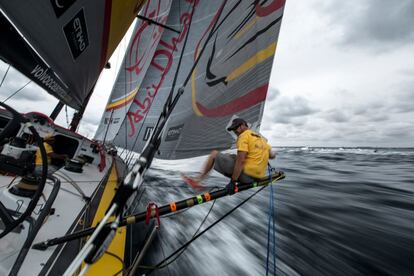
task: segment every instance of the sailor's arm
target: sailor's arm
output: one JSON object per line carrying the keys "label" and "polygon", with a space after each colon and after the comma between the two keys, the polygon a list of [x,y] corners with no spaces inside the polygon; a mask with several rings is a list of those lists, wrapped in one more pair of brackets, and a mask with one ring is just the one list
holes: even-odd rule
{"label": "sailor's arm", "polygon": [[237,151],[237,154],[235,164],[233,171],[232,178],[231,178],[233,181],[237,181],[244,167],[245,160],[247,153],[248,152],[242,151]]}
{"label": "sailor's arm", "polygon": [[270,148],[269,151],[269,159],[275,159],[276,157],[276,152],[274,151]]}

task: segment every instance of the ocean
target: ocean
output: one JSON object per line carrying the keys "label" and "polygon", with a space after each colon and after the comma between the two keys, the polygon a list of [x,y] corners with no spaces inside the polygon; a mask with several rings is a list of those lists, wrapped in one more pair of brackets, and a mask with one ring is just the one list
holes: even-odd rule
{"label": "ocean", "polygon": [[[275,148],[278,157],[270,164],[287,175],[285,179],[273,185],[276,246],[270,246],[269,255],[270,264],[266,265],[268,242],[268,230],[270,187],[267,187],[188,246],[176,260],[164,268],[153,271],[151,275],[266,275],[266,266],[270,275],[414,275],[414,149],[375,148]],[[192,237],[208,213],[208,217],[200,229],[204,229],[255,192],[257,188],[194,207],[171,216],[161,218],[161,225],[158,237],[149,254],[145,265],[153,265],[164,259]],[[152,168],[148,172],[141,202],[156,202],[159,206],[174,201],[178,201],[199,193],[194,191],[181,180],[180,173],[194,175],[201,169],[206,157],[199,157],[190,159],[174,161],[154,160]],[[207,191],[226,185],[229,180],[214,171],[204,183]],[[276,273],[273,269],[273,252],[276,257]]]}

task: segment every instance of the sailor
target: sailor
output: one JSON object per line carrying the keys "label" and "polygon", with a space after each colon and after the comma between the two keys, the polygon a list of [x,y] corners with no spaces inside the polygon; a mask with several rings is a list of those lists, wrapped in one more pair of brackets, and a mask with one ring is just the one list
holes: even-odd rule
{"label": "sailor", "polygon": [[[59,168],[52,165],[51,166],[52,160],[65,161],[68,157],[68,155],[55,153],[53,149],[53,145],[55,144],[55,137],[52,135],[48,135],[43,138],[43,143],[46,153],[47,157],[48,169],[48,174],[52,174],[54,172]],[[35,166],[35,174],[41,174],[42,168],[42,158],[40,150],[40,148],[38,148],[36,152]]]}
{"label": "sailor", "polygon": [[235,118],[227,129],[229,131],[233,131],[237,136],[236,146],[237,148],[237,155],[233,154],[223,153],[216,150],[212,151],[209,156],[203,170],[197,178],[191,178],[183,175],[183,179],[188,183],[194,187],[200,187],[199,183],[204,179],[213,168],[220,173],[232,179],[226,187],[229,193],[233,194],[236,186],[238,182],[245,183],[251,183],[258,179],[265,178],[269,158],[273,160],[276,156],[265,138],[251,130],[245,120],[241,118]]}

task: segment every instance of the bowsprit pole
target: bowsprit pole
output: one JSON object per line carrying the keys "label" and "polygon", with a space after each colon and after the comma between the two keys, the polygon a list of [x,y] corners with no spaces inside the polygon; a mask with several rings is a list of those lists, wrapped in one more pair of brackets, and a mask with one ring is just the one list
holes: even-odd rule
{"label": "bowsprit pole", "polygon": [[[176,202],[172,202],[158,208],[157,212],[151,212],[149,215],[150,219],[165,215],[208,202],[220,198],[231,195],[227,189],[223,188],[214,192],[202,194]],[[45,250],[49,247],[91,235],[97,227],[92,227],[87,229],[61,237],[52,239],[33,245],[33,249]],[[257,187],[270,185],[285,178],[285,174],[281,171],[272,175],[271,181],[267,178],[259,181],[247,184],[239,184],[236,193],[237,193]],[[129,215],[118,223],[118,227],[129,225],[144,221],[148,218],[148,213],[147,211]],[[102,227],[104,227],[109,229],[113,223],[108,223]]]}

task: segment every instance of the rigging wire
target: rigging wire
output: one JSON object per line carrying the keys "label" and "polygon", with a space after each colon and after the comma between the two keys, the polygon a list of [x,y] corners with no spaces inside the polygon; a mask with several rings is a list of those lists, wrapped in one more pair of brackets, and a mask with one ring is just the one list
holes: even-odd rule
{"label": "rigging wire", "polygon": [[201,232],[188,241],[176,250],[166,258],[165,259],[154,266],[139,266],[140,268],[149,269],[150,271],[148,274],[152,273],[155,270],[160,268],[163,264],[164,263],[173,257],[181,251],[181,250],[189,245],[205,233],[236,210],[252,198],[257,194],[263,190],[266,186],[263,186],[258,190],[254,193],[245,199],[236,206],[229,211],[216,221],[210,225]]}
{"label": "rigging wire", "polygon": [[[268,226],[267,239],[268,239],[267,246],[266,267],[266,276],[269,275],[270,269],[269,265],[270,265],[269,259],[271,253],[273,256],[273,267],[274,275],[276,275],[276,236],[275,221],[274,200],[273,191],[273,187],[274,186],[270,185],[269,200],[268,222]],[[270,182],[271,182],[271,167],[269,163],[268,165],[268,170]],[[272,252],[270,252],[270,248],[272,244]],[[272,236],[271,238],[271,234],[272,232]]]}
{"label": "rigging wire", "polygon": [[0,84],[0,88],[1,87],[9,71],[10,67],[10,65],[8,65],[8,67],[4,75]]}
{"label": "rigging wire", "polygon": [[[221,5],[220,9],[219,10],[217,18],[212,27],[212,29],[205,42],[200,52],[192,66],[186,78],[181,87],[184,88],[187,84],[190,79],[192,74],[196,67],[200,59],[203,54],[206,47],[209,41],[213,35],[217,30],[217,23],[220,18],[225,5],[227,4],[227,0],[225,0]],[[163,114],[169,107],[166,102],[163,113],[160,115],[156,125],[155,130],[159,128],[158,127],[162,120],[166,115],[167,114]],[[184,44],[185,45],[187,41],[188,35],[189,34],[194,10],[191,14],[189,26]],[[174,101],[180,99],[178,98],[182,95],[181,94],[177,94],[175,97]],[[219,26],[225,21],[223,20],[224,21],[220,22]],[[195,4],[196,3],[193,3],[193,8]],[[177,70],[179,69],[178,67]]]}
{"label": "rigging wire", "polygon": [[[181,52],[178,62],[177,67],[172,84],[171,89],[166,102],[164,105],[164,109],[171,104],[172,97],[173,95],[177,80],[179,71],[181,66],[182,59],[184,54],[184,51],[187,41],[190,31],[190,27],[192,23],[193,16],[195,3],[193,3],[192,8],[192,10],[189,23],[187,24],[189,25],[184,43]],[[181,8],[180,1],[179,2],[179,10],[181,13]],[[190,9],[191,6],[189,6],[187,12],[188,13]],[[179,21],[181,24],[181,21],[179,17]],[[184,23],[183,26],[181,27],[184,27]],[[183,31],[183,30],[184,29],[180,30]],[[174,48],[176,47],[175,45]]]}
{"label": "rigging wire", "polygon": [[[188,248],[190,244],[189,244],[183,248],[182,249],[172,260],[167,263],[162,265],[158,267],[159,270],[168,266],[177,260]],[[211,212],[212,211],[215,204],[216,200],[214,200],[208,212],[203,220],[193,235],[192,238],[193,239],[197,234],[200,230],[203,225],[206,221]],[[190,208],[186,209],[187,210]],[[165,257],[164,258],[165,260]]]}
{"label": "rigging wire", "polygon": [[[124,90],[124,99],[126,100],[127,82],[127,70],[125,70],[126,68],[124,70],[124,77],[125,81]],[[125,133],[124,138],[125,136],[125,146],[127,149],[128,139],[128,124],[125,124]],[[125,104],[124,107],[124,113],[126,116],[128,111],[127,108],[127,104]],[[125,42],[124,45],[124,51],[122,52],[126,52],[127,50],[127,46]],[[123,62],[122,61],[121,68],[123,64]],[[125,121],[125,117],[123,121],[124,123]],[[124,58],[125,60],[125,55]],[[121,125],[122,127],[122,124]]]}
{"label": "rigging wire", "polygon": [[13,93],[3,101],[1,102],[4,103],[14,96],[19,92],[24,89],[27,85],[28,85],[32,82],[31,80],[28,82],[22,87]]}
{"label": "rigging wire", "polygon": [[[151,102],[147,112],[145,114],[144,118],[138,131],[137,136],[135,140],[131,149],[132,152],[134,149],[139,137],[150,110],[154,102],[155,102],[155,98],[151,101]],[[185,40],[183,47],[181,51],[179,62],[172,86],[168,97],[167,102],[169,102],[175,87],[175,84],[178,73],[178,71],[180,67],[181,60],[184,53],[184,51],[186,42]],[[178,21],[180,25],[180,33],[184,31],[184,24],[181,24],[180,18],[181,16],[181,4],[179,0],[179,10]],[[187,8],[187,13],[190,11],[191,5]],[[174,46],[173,53],[176,49],[176,45],[175,44]],[[127,164],[130,165],[128,164],[132,161],[132,157],[128,162]],[[154,127],[153,132],[157,129]],[[188,37],[189,29],[187,35],[186,37]],[[190,25],[191,23],[191,18],[189,24]],[[157,92],[157,94],[155,97],[159,94]],[[164,104],[164,110],[165,108],[165,104]]]}
{"label": "rigging wire", "polygon": [[[176,251],[177,253],[175,257],[170,261],[166,264],[162,265],[158,267],[150,267],[156,269],[161,269],[167,267],[172,263],[176,261],[186,250],[188,248],[189,244],[186,244],[188,245],[184,247],[178,252]],[[192,236],[192,240],[195,237],[200,230],[202,226],[203,226],[214,207],[216,201],[215,199],[212,203],[212,204],[204,218],[195,232]],[[165,218],[170,217],[173,215],[177,215],[181,214],[186,211],[190,209],[190,207],[179,212],[168,215],[163,216],[160,218]],[[164,251],[163,254],[164,260],[168,259],[165,256]],[[149,268],[146,266],[140,266],[138,267],[145,268]],[[162,241],[160,241],[160,245],[162,246]],[[151,273],[150,271],[149,275]]]}
{"label": "rigging wire", "polygon": [[[162,241],[160,240],[159,244],[163,255],[164,260],[165,258],[165,253],[164,249],[162,245]],[[168,266],[167,269],[168,275],[171,275],[170,270],[170,269]]]}

